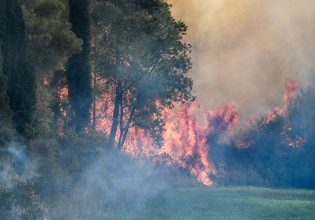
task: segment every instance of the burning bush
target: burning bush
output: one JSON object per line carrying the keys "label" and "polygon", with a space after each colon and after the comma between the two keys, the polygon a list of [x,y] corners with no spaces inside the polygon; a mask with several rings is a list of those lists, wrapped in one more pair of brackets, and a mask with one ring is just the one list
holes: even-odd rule
{"label": "burning bush", "polygon": [[[230,144],[218,144],[213,148],[211,157],[216,167],[220,168],[218,172],[217,181],[223,184],[260,185],[282,187],[300,187],[315,188],[315,166],[313,158],[315,158],[314,135],[313,122],[315,117],[314,110],[314,102],[312,101],[315,94],[314,88],[310,88],[305,92],[301,92],[294,102],[289,105],[285,114],[273,113],[274,117],[270,121],[270,114],[268,114],[260,120],[256,124],[243,134],[238,137]],[[246,148],[236,148],[240,143],[247,143]]]}

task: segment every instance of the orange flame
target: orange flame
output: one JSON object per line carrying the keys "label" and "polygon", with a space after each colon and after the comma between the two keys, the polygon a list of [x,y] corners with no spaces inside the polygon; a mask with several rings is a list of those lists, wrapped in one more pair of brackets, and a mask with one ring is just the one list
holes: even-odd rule
{"label": "orange flame", "polygon": [[[204,185],[211,186],[212,182],[208,176],[215,173],[214,165],[209,160],[209,147],[207,139],[209,134],[217,130],[217,125],[214,123],[219,119],[224,125],[224,130],[232,129],[238,122],[239,118],[235,105],[230,105],[214,110],[208,110],[200,105],[197,101],[189,104],[175,104],[174,109],[165,109],[162,114],[165,124],[165,130],[163,133],[163,145],[160,149],[156,148],[153,142],[148,136],[144,130],[137,128],[131,127],[123,149],[127,153],[136,157],[144,157],[163,158],[161,156],[166,154],[172,159],[173,164],[185,169]],[[110,91],[102,96],[101,99],[103,106],[100,102],[97,107],[99,114],[103,116],[97,123],[97,130],[102,131],[108,134],[110,128],[111,122],[110,118],[113,111],[113,105],[108,103],[113,103],[112,91]]]}
{"label": "orange flame", "polygon": [[[175,165],[187,170],[191,175],[195,176],[197,180],[207,186],[211,186],[213,183],[209,176],[216,173],[215,167],[209,159],[210,148],[209,139],[213,138],[217,138],[221,135],[234,129],[239,124],[239,115],[235,104],[231,104],[220,108],[209,110],[196,101],[191,103],[176,103],[173,109],[164,109],[162,115],[165,122],[165,130],[163,133],[164,142],[162,148],[157,148],[145,130],[134,127],[129,128],[129,134],[123,147],[123,151],[137,158],[152,158],[156,161],[164,163],[168,165]],[[111,128],[114,98],[114,88],[107,88],[109,89],[96,99],[96,130],[104,133],[109,134]],[[278,117],[286,114],[290,105],[297,95],[299,87],[298,81],[289,80],[283,100],[283,104],[275,108],[274,112],[268,112],[261,124],[268,124],[274,121]],[[300,147],[304,142],[303,138],[298,137],[294,139],[287,138],[288,147]],[[64,103],[68,97],[68,89],[65,85],[58,90],[59,99]],[[240,141],[236,144],[238,148],[248,148],[253,143],[249,140],[244,142]],[[250,119],[249,126],[254,125],[257,119]],[[66,110],[61,108],[62,113],[66,116]],[[118,127],[117,138],[119,135],[119,129]]]}
{"label": "orange flame", "polygon": [[272,112],[268,112],[262,124],[268,124],[274,121],[279,117],[277,116],[282,116],[286,114],[291,103],[293,102],[297,95],[299,90],[299,83],[295,80],[290,79],[287,83],[282,105],[276,107],[274,111]]}

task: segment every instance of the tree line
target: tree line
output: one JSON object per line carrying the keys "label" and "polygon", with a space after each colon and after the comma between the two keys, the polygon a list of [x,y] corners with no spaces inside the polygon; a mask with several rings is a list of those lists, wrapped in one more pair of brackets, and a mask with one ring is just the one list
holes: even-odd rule
{"label": "tree line", "polygon": [[[161,140],[161,133],[163,129],[163,121],[161,117],[162,108],[171,107],[173,102],[194,100],[191,93],[192,87],[192,81],[186,74],[191,67],[189,54],[192,47],[181,40],[188,30],[184,23],[173,18],[170,11],[170,6],[166,1],[160,0],[145,1],[141,0],[118,1],[62,0],[49,0],[13,1],[5,0],[1,7],[1,104],[1,116],[3,123],[10,124],[21,135],[27,138],[32,138],[42,135],[50,135],[59,128],[61,102],[57,94],[62,82],[68,91],[66,111],[67,116],[63,123],[67,130],[72,130],[78,134],[95,127],[96,122],[95,111],[95,100],[98,93],[96,86],[111,88],[114,99],[111,127],[109,137],[110,145],[118,144],[121,148],[131,126],[144,128],[157,142]],[[117,129],[120,129],[120,137],[116,141]]]}
{"label": "tree line", "polygon": [[[294,102],[290,104],[287,114],[281,116],[275,112],[275,119],[268,123],[264,123],[268,116],[264,116],[244,132],[239,134],[229,143],[220,143],[217,138],[224,132],[224,127],[220,127],[221,121],[215,122],[218,125],[219,129],[217,134],[209,135],[208,142],[213,146],[210,151],[211,159],[218,170],[215,180],[218,184],[229,185],[252,185],[257,186],[280,187],[309,188],[314,190],[315,184],[315,148],[314,137],[315,133],[314,124],[315,116],[314,107],[315,88],[311,86],[305,90],[302,90]],[[241,148],[235,147],[240,143],[245,143],[249,145]]]}
{"label": "tree line", "polygon": [[[99,155],[102,149],[121,149],[131,127],[143,128],[157,144],[161,144],[164,123],[161,114],[164,108],[172,108],[173,102],[187,102],[193,100],[192,89],[192,80],[186,75],[191,66],[191,60],[189,56],[191,46],[182,41],[187,29],[184,23],[173,18],[170,10],[171,6],[164,0],[3,0],[0,5],[0,165],[0,218],[41,219],[48,215],[54,216],[57,203],[71,195],[72,190],[79,180],[82,173]],[[107,135],[94,132],[97,124],[96,99],[105,92],[110,94],[112,102]],[[30,161],[36,161],[36,175],[29,174]],[[118,154],[112,153],[112,161],[119,160]],[[62,212],[57,214],[62,217]]]}

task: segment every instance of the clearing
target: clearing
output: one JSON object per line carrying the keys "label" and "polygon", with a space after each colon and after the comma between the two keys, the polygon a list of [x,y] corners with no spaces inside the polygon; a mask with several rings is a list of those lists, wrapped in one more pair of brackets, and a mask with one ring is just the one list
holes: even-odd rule
{"label": "clearing", "polygon": [[104,214],[100,219],[127,220],[131,219],[138,220],[162,219],[177,220],[200,220],[204,219],[223,220],[235,219],[246,220],[266,219],[305,220],[310,220],[315,219],[315,191],[309,190],[281,189],[275,189],[248,187],[228,187],[224,188],[216,187],[210,188],[198,187],[192,188],[184,188],[166,192],[152,200],[149,201],[144,205],[136,210],[130,211],[118,211]]}

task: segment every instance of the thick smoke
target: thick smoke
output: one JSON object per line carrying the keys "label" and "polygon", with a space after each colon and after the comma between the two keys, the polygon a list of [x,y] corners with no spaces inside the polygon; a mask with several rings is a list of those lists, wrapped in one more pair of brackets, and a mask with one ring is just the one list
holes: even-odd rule
{"label": "thick smoke", "polygon": [[313,0],[303,0],[299,1],[293,0],[267,0],[263,1],[255,0],[171,0],[175,17],[184,21],[189,27],[187,41],[193,45],[193,67],[191,74],[194,80],[196,93],[202,103],[212,107],[233,102],[237,105],[242,114],[246,116],[254,116],[280,104],[287,79],[298,79],[304,88],[309,86],[314,67],[315,47],[314,37],[315,33],[315,27],[313,23],[315,19],[315,5]]}
{"label": "thick smoke", "polygon": [[59,200],[53,209],[52,219],[98,219],[105,218],[105,211],[116,213],[125,212],[141,212],[146,210],[148,203],[170,188],[169,184],[166,180],[170,174],[167,170],[156,166],[148,161],[132,159],[122,153],[114,151],[100,151],[99,155],[89,166],[85,168],[72,190]]}

